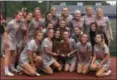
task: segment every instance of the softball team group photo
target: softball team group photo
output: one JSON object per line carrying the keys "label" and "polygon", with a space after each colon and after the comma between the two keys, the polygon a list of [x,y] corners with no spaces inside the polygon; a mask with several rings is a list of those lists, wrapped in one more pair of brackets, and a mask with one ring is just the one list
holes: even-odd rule
{"label": "softball team group photo", "polygon": [[[94,71],[93,75],[97,77],[110,76],[112,72],[110,68],[111,59],[110,54],[110,50],[109,48],[113,40],[112,28],[110,20],[108,16],[104,16],[104,12],[102,8],[96,8],[96,10],[95,15],[91,6],[88,6],[85,8],[86,14],[82,16],[82,12],[78,9],[74,11],[73,15],[72,16],[69,12],[69,8],[67,7],[63,7],[61,12],[63,13],[59,14],[57,12],[56,7],[53,6],[45,15],[46,16],[42,16],[41,9],[42,8],[36,7],[35,7],[33,11],[29,12],[27,8],[22,8],[22,9],[15,12],[14,13],[12,18],[9,22],[4,25],[5,20],[1,18],[1,26],[3,30],[2,34],[0,34],[1,40],[1,56],[3,57],[4,73],[5,76],[13,76],[17,73],[27,76],[33,76],[50,75],[54,74],[56,72],[60,72],[62,71],[70,73],[75,72],[81,75],[86,75],[90,72]],[[2,18],[2,13],[1,16]]]}

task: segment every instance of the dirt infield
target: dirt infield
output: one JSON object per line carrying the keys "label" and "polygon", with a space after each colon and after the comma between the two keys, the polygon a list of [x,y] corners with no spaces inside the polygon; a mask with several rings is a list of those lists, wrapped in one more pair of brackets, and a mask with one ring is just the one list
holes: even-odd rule
{"label": "dirt infield", "polygon": [[69,72],[56,72],[52,75],[46,75],[44,74],[43,76],[43,74],[39,77],[33,76],[35,77],[28,77],[30,76],[16,74],[16,76],[11,77],[7,77],[4,75],[3,64],[3,58],[1,58],[1,80],[14,80],[12,79],[19,80],[29,80],[27,79],[34,80],[42,80],[46,79],[50,80],[54,79],[52,80],[59,80],[64,79],[62,80],[68,79],[66,80],[70,79],[72,80],[75,79],[79,80],[77,79],[84,80],[82,79],[88,80],[89,78],[89,80],[93,79],[100,80],[98,79],[103,79],[107,80],[108,78],[108,80],[113,79],[117,79],[116,76],[116,57],[112,57],[111,60],[111,66],[112,74],[111,75],[107,77],[103,77],[99,78],[96,77],[94,72],[91,72],[86,75],[77,74],[76,72],[71,73]]}

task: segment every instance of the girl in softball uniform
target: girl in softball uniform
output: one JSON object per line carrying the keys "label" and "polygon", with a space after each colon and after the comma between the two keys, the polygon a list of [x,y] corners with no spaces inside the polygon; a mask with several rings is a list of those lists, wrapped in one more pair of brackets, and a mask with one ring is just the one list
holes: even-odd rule
{"label": "girl in softball uniform", "polygon": [[95,22],[95,16],[93,12],[93,8],[91,6],[87,6],[86,9],[86,15],[84,17],[84,32],[88,34],[89,34],[90,28],[90,24],[93,22]]}
{"label": "girl in softball uniform", "polygon": [[53,46],[52,39],[54,35],[54,30],[53,29],[49,29],[47,33],[48,36],[43,40],[42,45],[42,50],[43,54],[42,52],[43,62],[43,71],[48,74],[53,74],[53,69],[51,68],[51,64],[52,65],[58,69],[59,72],[61,70],[61,66],[54,58],[54,56],[58,56],[58,54],[52,51]]}
{"label": "girl in softball uniform", "polygon": [[86,34],[82,34],[81,39],[80,37],[80,42],[78,42],[76,46],[77,52],[77,62],[78,60],[77,65],[77,73],[81,73],[84,74],[88,73],[91,60],[91,58],[92,46],[90,42],[88,42],[88,35]]}
{"label": "girl in softball uniform", "polygon": [[91,66],[90,66],[92,70],[96,70],[96,75],[97,77],[106,76],[111,74],[111,70],[109,70],[110,66],[110,55],[108,46],[106,45],[104,41],[104,37],[103,34],[97,34],[95,40],[96,38],[96,43],[98,44],[95,44],[94,49],[94,54],[91,64]]}
{"label": "girl in softball uniform", "polygon": [[[8,34],[5,34],[4,38],[3,39],[5,38],[5,41],[4,39],[2,43],[3,49],[4,52],[5,50],[5,54],[7,57],[5,59],[5,75],[12,76],[15,74],[10,73],[8,65],[10,62],[10,67],[11,71],[16,72],[18,71],[15,69],[15,63],[16,57],[18,50],[18,49],[22,47],[23,33],[23,32],[25,29],[23,27],[23,23],[21,22],[22,16],[22,12],[17,12],[15,16],[15,19],[11,20],[8,24],[7,26],[8,32]],[[11,60],[9,63],[9,58]]]}
{"label": "girl in softball uniform", "polygon": [[98,24],[98,29],[99,31],[104,33],[105,35],[106,33],[107,42],[106,42],[108,46],[113,39],[112,28],[111,30],[110,22],[109,18],[104,16],[102,8],[97,8],[97,12],[95,13],[97,13],[96,20],[97,26]]}
{"label": "girl in softball uniform", "polygon": [[37,50],[39,50],[39,46],[42,46],[40,44],[43,38],[43,33],[38,31],[36,32],[35,33],[34,39],[30,40],[25,47],[22,52],[20,56],[19,63],[20,69],[25,73],[28,75],[32,76],[36,75],[37,76],[41,76],[39,75],[41,74],[37,73],[37,70],[42,63],[42,58],[41,57],[37,55],[39,51]]}
{"label": "girl in softball uniform", "polygon": [[[84,29],[84,20],[81,15],[81,12],[78,10],[77,9],[74,13],[74,17],[71,21],[71,23],[72,29],[77,28],[75,27],[79,28],[83,33]],[[73,32],[74,31],[72,31],[72,32]]]}
{"label": "girl in softball uniform", "polygon": [[[73,71],[75,70],[76,60],[76,55],[75,50],[76,52],[75,47],[76,49],[76,43],[74,39],[70,38],[69,39],[70,34],[69,31],[64,31],[63,34],[63,40],[60,42],[64,44],[60,47],[62,48],[62,46],[64,50],[61,51],[62,54],[60,55],[65,58],[65,63],[63,64],[64,66],[64,71],[74,72]],[[66,51],[66,49],[67,49],[67,50]]]}

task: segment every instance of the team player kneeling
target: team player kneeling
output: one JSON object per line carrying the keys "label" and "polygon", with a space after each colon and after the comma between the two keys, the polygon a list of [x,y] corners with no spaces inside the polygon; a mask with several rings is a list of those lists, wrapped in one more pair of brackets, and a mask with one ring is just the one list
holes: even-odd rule
{"label": "team player kneeling", "polygon": [[[99,76],[103,76],[110,75],[111,71],[109,70],[110,64],[110,56],[108,47],[105,43],[103,34],[96,34],[96,35],[95,39],[96,43],[94,46],[94,48],[92,48],[92,46],[90,42],[88,42],[88,38],[89,39],[87,34],[84,34],[80,35],[80,41],[76,43],[75,44],[75,40],[71,38],[69,38],[69,33],[68,31],[64,31],[63,34],[64,39],[60,41],[62,42],[60,43],[64,42],[69,43],[67,47],[71,51],[67,54],[59,54],[52,51],[52,48],[53,44],[51,39],[52,39],[54,35],[54,31],[53,29],[49,29],[47,33],[48,33],[47,37],[42,41],[43,37],[43,33],[39,31],[35,32],[35,34],[34,39],[30,40],[25,46],[23,50],[20,55],[19,60],[18,68],[19,66],[20,70],[21,71],[28,75],[32,76],[36,75],[39,76],[41,75],[37,72],[39,69],[43,71],[48,74],[52,74],[54,73],[53,68],[54,67],[57,68],[58,71],[62,71],[62,67],[64,71],[74,72],[75,71],[80,74],[86,74],[91,71],[94,70],[96,71],[96,76],[101,77]],[[5,75],[12,76],[13,76],[13,72],[12,74],[5,66]],[[57,61],[55,57],[58,57],[61,56],[63,60],[63,63],[62,60],[58,60],[60,59],[59,57]],[[93,55],[92,57],[92,53],[93,51]],[[53,66],[52,68],[51,66],[52,64]],[[4,58],[7,58],[7,54],[6,57]],[[42,52],[41,50],[42,48]],[[60,61],[62,62],[59,62]]]}

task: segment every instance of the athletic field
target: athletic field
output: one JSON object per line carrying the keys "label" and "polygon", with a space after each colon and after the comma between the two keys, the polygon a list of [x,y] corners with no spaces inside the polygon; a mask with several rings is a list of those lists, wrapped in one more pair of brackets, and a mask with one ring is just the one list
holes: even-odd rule
{"label": "athletic field", "polygon": [[112,70],[112,74],[110,76],[106,77],[97,78],[95,75],[95,72],[91,72],[86,75],[78,74],[75,72],[69,73],[71,72],[56,72],[52,75],[47,75],[43,73],[40,74],[42,75],[38,77],[36,76],[31,77],[24,74],[15,74],[15,76],[11,77],[7,77],[4,75],[3,64],[3,58],[1,58],[1,80],[15,80],[13,79],[18,80],[66,80],[64,79],[69,80],[69,79],[72,80],[79,80],[77,79],[84,80],[82,79],[89,80],[93,80],[91,79],[97,80],[101,79],[108,80],[114,79],[115,80],[117,79],[116,76],[116,57],[112,57],[111,60],[111,65],[110,69]]}

